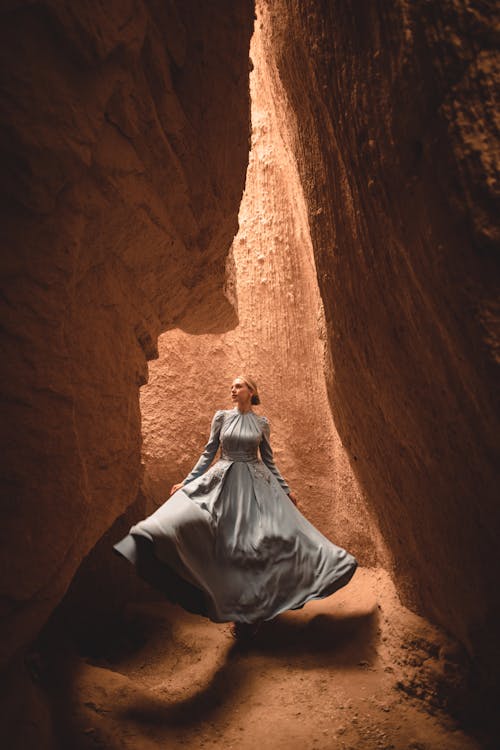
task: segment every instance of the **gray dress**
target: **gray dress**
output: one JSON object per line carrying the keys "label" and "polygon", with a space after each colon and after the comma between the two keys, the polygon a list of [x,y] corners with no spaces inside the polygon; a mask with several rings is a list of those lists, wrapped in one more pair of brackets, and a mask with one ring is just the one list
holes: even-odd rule
{"label": "gray dress", "polygon": [[[343,549],[334,545],[306,520],[288,497],[290,490],[275,465],[269,439],[270,429],[267,417],[234,409],[217,411],[213,417],[210,436],[203,453],[181,488],[150,516],[131,527],[129,534],[114,546],[115,551],[137,565],[139,573],[173,600],[218,622],[237,621],[249,623],[269,619],[286,610],[300,608],[309,600],[330,595],[349,581],[358,565],[355,558]],[[221,457],[211,466],[220,445]]]}

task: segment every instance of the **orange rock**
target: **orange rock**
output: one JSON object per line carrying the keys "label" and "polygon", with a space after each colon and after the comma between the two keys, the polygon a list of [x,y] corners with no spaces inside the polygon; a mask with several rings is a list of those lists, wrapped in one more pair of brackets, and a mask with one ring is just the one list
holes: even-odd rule
{"label": "orange rock", "polygon": [[160,358],[150,365],[150,381],[141,391],[145,473],[142,486],[152,509],[166,500],[171,485],[185,478],[205,444],[214,410],[232,407],[229,390],[232,378],[243,372],[255,376],[263,404],[255,409],[270,418],[272,443],[278,466],[298,496],[302,512],[332,540],[353,552],[362,564],[373,564],[384,559],[383,547],[332,421],[324,374],[324,326],[323,311],[316,278],[305,201],[293,154],[282,130],[288,115],[284,108],[284,95],[274,69],[262,48],[264,34],[257,25],[251,46],[252,147],[239,219],[240,229],[231,249],[234,261],[239,323],[235,329],[221,335],[189,336],[179,331],[170,331],[159,337]]}
{"label": "orange rock", "polygon": [[329,393],[333,418],[392,555],[394,573],[406,603],[429,615],[458,637],[480,662],[485,675],[496,680],[500,665],[496,631],[499,613],[498,552],[500,517],[498,498],[499,430],[497,390],[498,368],[498,266],[491,251],[498,238],[498,212],[494,174],[498,169],[498,130],[495,124],[493,59],[498,62],[490,7],[478,2],[419,2],[358,5],[354,2],[271,2],[259,3],[261,22],[266,30],[266,54],[276,62],[289,107],[293,147],[305,195],[320,291],[324,306],[330,360]]}
{"label": "orange rock", "polygon": [[248,46],[253,23],[253,3],[222,1],[213,8],[199,1],[156,3],[90,2],[74,8],[57,1],[2,10],[0,28],[4,134],[1,172],[3,249],[2,254],[3,439],[4,488],[0,578],[3,624],[0,636],[2,660],[33,636],[64,593],[83,557],[136,496],[140,479],[140,417],[137,388],[147,380],[147,360],[157,355],[157,334],[177,324],[195,332],[225,329],[235,324],[234,306],[225,292],[225,259],[235,233],[248,156]]}

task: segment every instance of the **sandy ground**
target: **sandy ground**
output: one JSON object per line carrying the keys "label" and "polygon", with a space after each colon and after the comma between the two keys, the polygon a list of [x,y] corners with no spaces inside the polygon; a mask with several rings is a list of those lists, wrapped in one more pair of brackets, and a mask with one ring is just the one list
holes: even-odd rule
{"label": "sandy ground", "polygon": [[325,600],[311,602],[301,611],[287,613],[266,624],[248,647],[234,642],[228,626],[211,623],[163,602],[130,603],[120,632],[111,633],[101,645],[99,656],[78,657],[54,672],[55,704],[63,746],[78,750],[149,750],[155,748],[228,748],[270,750],[297,748],[353,750],[475,750],[486,746],[462,731],[441,707],[454,702],[462,677],[463,654],[443,634],[401,606],[385,571],[360,569],[347,587]]}

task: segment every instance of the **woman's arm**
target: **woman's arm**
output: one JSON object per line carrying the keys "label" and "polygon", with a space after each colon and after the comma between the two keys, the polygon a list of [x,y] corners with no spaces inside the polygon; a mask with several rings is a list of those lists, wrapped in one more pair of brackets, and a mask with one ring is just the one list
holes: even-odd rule
{"label": "woman's arm", "polygon": [[270,443],[270,427],[269,422],[266,417],[262,417],[263,427],[263,434],[259,448],[260,448],[260,453],[263,461],[276,478],[286,494],[290,495],[291,491],[290,488],[285,481],[274,463],[274,458],[272,449]]}
{"label": "woman's arm", "polygon": [[222,424],[224,412],[220,410],[215,413],[212,420],[210,436],[202,454],[190,473],[182,482],[181,486],[185,485],[202,475],[209,467],[212,462],[219,447],[220,441],[220,432]]}

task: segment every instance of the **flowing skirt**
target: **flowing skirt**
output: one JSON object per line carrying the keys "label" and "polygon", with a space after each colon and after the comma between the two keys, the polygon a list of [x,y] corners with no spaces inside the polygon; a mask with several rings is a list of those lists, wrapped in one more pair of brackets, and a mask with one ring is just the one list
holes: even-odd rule
{"label": "flowing skirt", "polygon": [[150,516],[132,527],[128,535],[114,546],[115,551],[136,565],[139,573],[169,598],[191,611],[206,615],[215,622],[235,621],[248,623],[271,619],[285,610],[301,608],[308,600],[327,596],[347,584],[358,566],[351,554],[329,541],[296,508],[267,467],[260,461],[232,461],[220,459],[204,474],[179,490]]}

